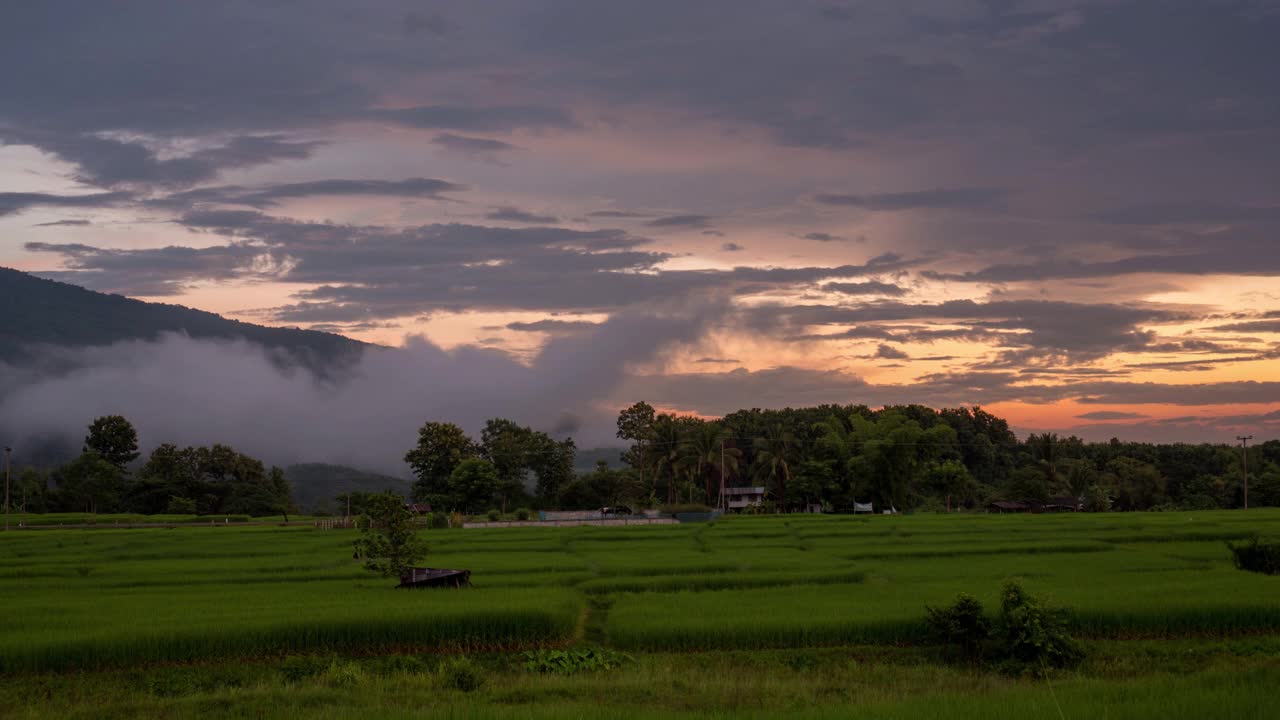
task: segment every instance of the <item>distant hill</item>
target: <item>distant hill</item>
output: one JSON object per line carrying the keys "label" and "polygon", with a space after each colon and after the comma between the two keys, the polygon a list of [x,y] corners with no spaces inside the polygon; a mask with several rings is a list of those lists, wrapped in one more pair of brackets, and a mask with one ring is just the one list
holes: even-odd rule
{"label": "distant hill", "polygon": [[315,369],[358,356],[369,345],[337,334],[289,328],[273,328],[232,320],[216,314],[176,305],[144,302],[116,295],[95,292],[77,286],[41,278],[9,268],[0,268],[0,361],[21,365],[33,358],[28,348],[43,345],[74,347],[104,345],[126,340],[151,340],[166,332],[183,332],[194,339],[244,339],[271,348],[285,350],[301,363]]}
{"label": "distant hill", "polygon": [[578,449],[575,455],[574,470],[579,473],[585,473],[595,470],[598,461],[605,460],[611,469],[620,469],[626,466],[622,459],[623,448],[593,448],[591,449]]}
{"label": "distant hill", "polygon": [[392,490],[404,495],[408,494],[410,486],[409,480],[359,470],[345,466],[315,463],[289,465],[285,470],[286,479],[293,485],[293,497],[299,508],[305,511],[320,509],[339,511],[332,500],[336,496],[350,491],[373,492]]}

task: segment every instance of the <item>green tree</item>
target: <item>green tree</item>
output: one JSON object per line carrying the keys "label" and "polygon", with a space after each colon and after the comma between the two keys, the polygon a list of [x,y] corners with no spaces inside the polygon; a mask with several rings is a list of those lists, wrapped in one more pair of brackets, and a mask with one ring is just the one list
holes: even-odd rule
{"label": "green tree", "polygon": [[395,493],[388,492],[376,495],[370,502],[369,511],[360,538],[355,541],[355,555],[363,560],[363,568],[386,576],[399,576],[426,555],[427,547],[418,535],[414,527],[412,514],[405,506],[403,498]]}
{"label": "green tree", "polygon": [[646,402],[640,401],[621,411],[617,419],[617,437],[634,443],[623,456],[623,460],[639,470],[645,470],[645,444],[652,441],[656,416],[654,408]]}
{"label": "green tree", "polygon": [[466,513],[481,512],[491,505],[499,487],[499,478],[493,464],[485,459],[471,458],[461,461],[452,472],[449,480],[450,502],[449,506]]}
{"label": "green tree", "polygon": [[1130,457],[1119,457],[1108,463],[1107,470],[1112,479],[1115,490],[1115,505],[1122,510],[1139,510],[1148,508],[1165,501],[1166,480],[1155,466]]}
{"label": "green tree", "polygon": [[420,428],[417,445],[405,455],[405,462],[409,464],[417,479],[412,488],[413,499],[440,507],[449,507],[452,503],[450,478],[455,469],[465,460],[474,458],[478,452],[476,446],[460,427],[451,423],[427,422]]}
{"label": "green tree", "polygon": [[853,418],[854,432],[860,446],[860,455],[855,461],[859,474],[869,477],[874,498],[878,505],[891,508],[906,507],[920,462],[920,445],[924,432],[918,423],[898,409],[882,411],[873,421],[858,417]]}
{"label": "green tree", "polygon": [[92,513],[113,511],[119,501],[125,486],[124,473],[118,466],[105,460],[94,452],[90,451],[82,454],[63,468],[59,487],[59,491],[70,507]]}
{"label": "green tree", "polygon": [[753,465],[753,474],[757,482],[763,482],[766,487],[775,486],[777,490],[778,506],[785,510],[787,486],[791,479],[791,465],[795,458],[798,443],[794,435],[780,424],[775,424],[766,428],[763,436],[754,438],[755,459]]}
{"label": "green tree", "polygon": [[972,502],[976,497],[977,485],[964,464],[957,460],[947,460],[931,463],[926,469],[924,475],[925,484],[932,492],[944,498],[947,511],[951,511],[953,499],[960,503]]}
{"label": "green tree", "polygon": [[737,473],[742,453],[730,443],[728,432],[720,423],[705,422],[690,431],[680,446],[680,465],[688,474],[691,480],[702,484],[708,504],[718,500],[720,481],[722,471],[728,485],[729,479]]}
{"label": "green tree", "polygon": [[138,437],[135,429],[127,419],[118,415],[97,417],[89,427],[89,432],[85,439],[83,453],[94,453],[105,461],[122,470],[131,462],[139,457],[138,446]]}

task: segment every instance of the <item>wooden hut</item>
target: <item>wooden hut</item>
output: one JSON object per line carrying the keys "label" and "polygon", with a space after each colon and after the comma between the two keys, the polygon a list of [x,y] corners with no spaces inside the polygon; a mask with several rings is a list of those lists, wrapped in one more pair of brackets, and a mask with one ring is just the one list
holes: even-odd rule
{"label": "wooden hut", "polygon": [[401,574],[399,588],[458,588],[470,586],[470,570],[462,570],[413,567]]}

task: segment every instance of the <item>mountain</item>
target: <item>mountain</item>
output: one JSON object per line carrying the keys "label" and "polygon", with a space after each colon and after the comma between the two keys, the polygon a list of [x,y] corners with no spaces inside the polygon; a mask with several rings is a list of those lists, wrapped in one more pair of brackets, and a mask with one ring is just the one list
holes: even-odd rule
{"label": "mountain", "polygon": [[598,462],[602,460],[606,462],[611,469],[621,469],[628,466],[622,459],[622,454],[626,451],[622,448],[602,447],[602,448],[578,449],[575,455],[574,470],[579,473],[587,473],[595,470]]}
{"label": "mountain", "polygon": [[379,492],[390,490],[407,496],[411,485],[409,480],[359,470],[345,466],[319,463],[305,463],[288,466],[284,469],[286,478],[293,486],[293,496],[297,506],[307,512],[322,509],[338,511],[334,500],[335,496],[353,491],[368,492]]}
{"label": "mountain", "polygon": [[126,340],[151,340],[166,332],[183,332],[196,339],[244,339],[267,347],[286,351],[300,363],[316,370],[357,357],[369,345],[337,334],[290,328],[273,328],[232,320],[216,314],[176,305],[144,302],[116,295],[95,292],[77,286],[41,278],[9,268],[0,268],[0,361],[15,365],[29,364],[35,357],[31,349],[44,345],[77,347],[109,344]]}

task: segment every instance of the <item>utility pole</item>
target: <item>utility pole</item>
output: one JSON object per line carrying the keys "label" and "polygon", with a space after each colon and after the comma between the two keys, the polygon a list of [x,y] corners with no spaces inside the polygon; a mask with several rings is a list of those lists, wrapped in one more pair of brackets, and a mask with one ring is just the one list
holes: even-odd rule
{"label": "utility pole", "polygon": [[723,513],[726,510],[725,503],[725,443],[722,437],[721,442],[720,488],[719,497],[719,504]]}
{"label": "utility pole", "polygon": [[5,461],[5,493],[4,498],[5,520],[5,525],[4,529],[8,532],[9,528],[10,482],[10,460],[11,448],[7,446],[4,447]]}
{"label": "utility pole", "polygon": [[1237,436],[1237,440],[1241,441],[1242,453],[1242,466],[1244,477],[1244,509],[1248,510],[1248,478],[1247,455],[1247,445],[1248,441],[1253,439],[1252,435],[1247,436]]}

